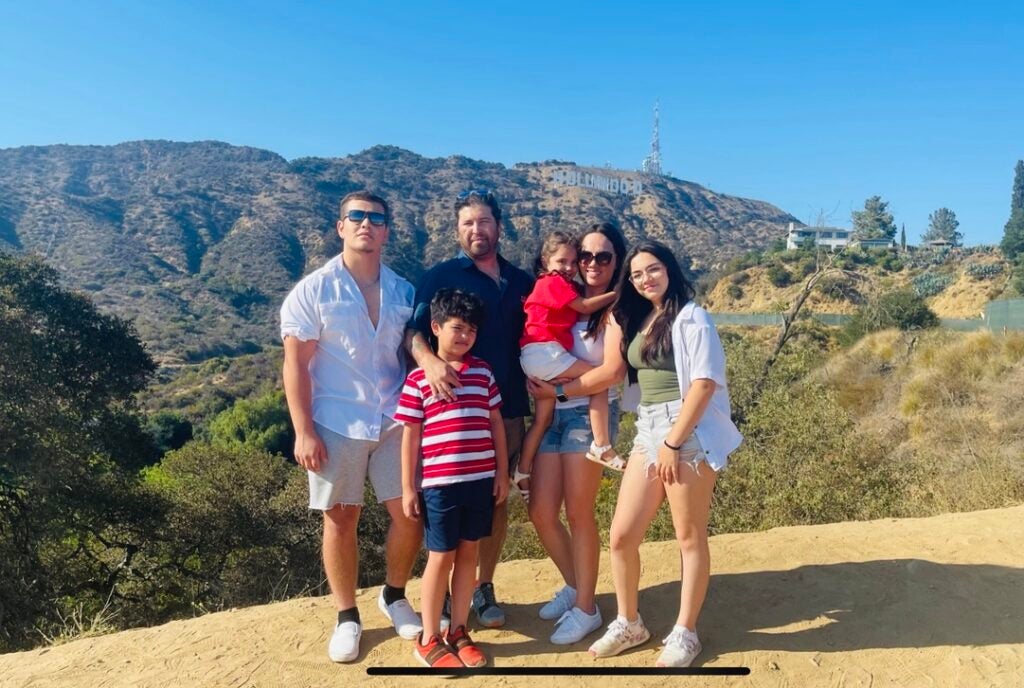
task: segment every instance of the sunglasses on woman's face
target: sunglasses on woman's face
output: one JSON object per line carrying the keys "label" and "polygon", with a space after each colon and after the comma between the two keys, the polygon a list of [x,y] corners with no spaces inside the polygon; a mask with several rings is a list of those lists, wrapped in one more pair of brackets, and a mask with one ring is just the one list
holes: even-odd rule
{"label": "sunglasses on woman's face", "polygon": [[578,262],[582,264],[594,261],[600,266],[605,266],[609,265],[614,257],[614,253],[607,251],[602,251],[595,253],[588,251],[580,251],[578,254]]}
{"label": "sunglasses on woman's face", "polygon": [[375,226],[383,226],[386,221],[386,215],[380,212],[360,210],[361,209],[353,209],[346,212],[347,219],[360,225],[364,219],[368,218],[371,224]]}

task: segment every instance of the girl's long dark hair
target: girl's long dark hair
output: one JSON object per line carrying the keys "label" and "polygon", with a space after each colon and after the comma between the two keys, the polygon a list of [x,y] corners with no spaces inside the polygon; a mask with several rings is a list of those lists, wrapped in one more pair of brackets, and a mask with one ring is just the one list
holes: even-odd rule
{"label": "girl's long dark hair", "polygon": [[627,362],[628,380],[634,384],[637,379],[637,371],[628,363],[627,352],[629,344],[636,336],[644,320],[654,308],[653,303],[639,293],[630,279],[630,263],[640,253],[650,253],[665,266],[668,278],[668,286],[663,299],[663,309],[652,324],[641,350],[641,360],[648,363],[672,353],[671,327],[680,309],[693,299],[695,292],[693,285],[685,276],[676,258],[668,247],[658,242],[646,240],[633,247],[627,255],[617,289],[619,294],[613,309],[614,317],[624,332],[621,347],[622,356]]}
{"label": "girl's long dark hair", "polygon": [[[613,224],[609,222],[602,222],[591,225],[589,229],[581,235],[578,243],[581,247],[583,239],[588,235],[595,233],[601,234],[611,243],[615,257],[615,265],[609,285],[609,291],[617,288],[623,268],[626,251],[625,241],[619,229]],[[600,309],[590,315],[585,335],[589,338],[594,338],[602,327],[608,311],[612,305]]]}

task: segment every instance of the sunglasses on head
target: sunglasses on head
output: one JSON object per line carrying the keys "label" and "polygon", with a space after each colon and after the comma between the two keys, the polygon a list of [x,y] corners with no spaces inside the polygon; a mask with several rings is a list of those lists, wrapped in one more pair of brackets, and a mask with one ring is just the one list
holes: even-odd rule
{"label": "sunglasses on head", "polygon": [[598,266],[605,266],[609,265],[614,257],[614,253],[607,251],[602,251],[595,253],[586,250],[578,252],[578,263],[588,263],[595,260]]}
{"label": "sunglasses on head", "polygon": [[347,219],[358,224],[362,223],[364,219],[368,218],[371,224],[375,226],[383,226],[386,222],[386,217],[385,213],[355,209],[350,209],[346,214]]}
{"label": "sunglasses on head", "polygon": [[486,200],[486,199],[494,197],[492,193],[489,189],[472,189],[463,192],[457,195],[457,201],[463,201],[468,199],[471,197],[476,196]]}

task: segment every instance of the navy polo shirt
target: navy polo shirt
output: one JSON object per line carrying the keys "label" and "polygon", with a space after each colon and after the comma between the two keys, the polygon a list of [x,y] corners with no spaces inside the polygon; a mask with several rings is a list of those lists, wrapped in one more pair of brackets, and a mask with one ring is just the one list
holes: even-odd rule
{"label": "navy polo shirt", "polygon": [[519,361],[520,352],[519,343],[525,322],[524,301],[533,288],[534,278],[499,255],[500,284],[478,269],[469,256],[462,255],[434,266],[422,278],[415,296],[415,310],[409,326],[421,332],[429,341],[431,337],[429,303],[438,290],[444,288],[457,288],[477,295],[483,300],[485,308],[485,321],[477,333],[477,338],[471,353],[487,362],[491,368],[503,400],[502,415],[507,418],[516,418],[531,415],[524,374]]}

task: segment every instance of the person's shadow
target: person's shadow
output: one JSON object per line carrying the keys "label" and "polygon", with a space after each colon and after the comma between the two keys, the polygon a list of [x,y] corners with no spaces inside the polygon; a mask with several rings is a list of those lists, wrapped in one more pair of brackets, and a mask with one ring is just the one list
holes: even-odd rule
{"label": "person's shadow", "polygon": [[[713,575],[698,627],[705,650],[696,664],[701,666],[721,655],[751,651],[834,652],[884,648],[918,648],[934,646],[975,646],[1024,643],[1024,569],[1004,566],[945,564],[915,559],[899,559],[804,566],[788,570]],[[597,633],[578,644],[559,648],[546,642],[552,622],[535,622],[537,604],[510,607],[510,628],[528,637],[525,641],[487,647],[496,656],[585,651]],[[653,649],[675,623],[679,602],[679,581],[672,581],[640,590],[640,611],[652,636]],[[615,612],[615,596],[607,592],[597,596],[607,622]]]}
{"label": "person's shadow", "polygon": [[[755,650],[833,652],[881,648],[902,648],[938,646],[971,646],[1024,643],[1024,569],[993,565],[943,564],[915,558],[804,566],[789,570],[713,575],[699,625],[705,648],[717,655]],[[648,628],[671,628],[678,608],[679,583],[674,581],[641,591],[640,602]]]}

